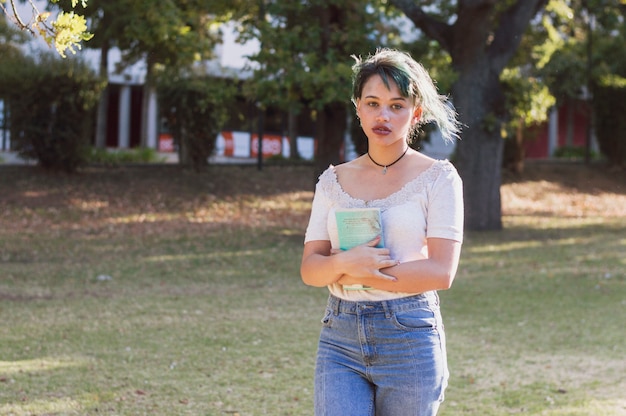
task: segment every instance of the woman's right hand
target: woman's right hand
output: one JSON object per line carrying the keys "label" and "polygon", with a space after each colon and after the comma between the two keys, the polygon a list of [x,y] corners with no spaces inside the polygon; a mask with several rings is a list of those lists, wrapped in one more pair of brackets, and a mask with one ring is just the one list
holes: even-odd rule
{"label": "woman's right hand", "polygon": [[396,282],[396,278],[381,272],[381,269],[389,268],[399,263],[391,258],[389,249],[376,247],[382,237],[378,236],[371,241],[348,250],[331,250],[334,266],[337,271],[343,276],[337,282],[344,285],[353,284],[361,284],[360,279],[369,278],[379,278]]}

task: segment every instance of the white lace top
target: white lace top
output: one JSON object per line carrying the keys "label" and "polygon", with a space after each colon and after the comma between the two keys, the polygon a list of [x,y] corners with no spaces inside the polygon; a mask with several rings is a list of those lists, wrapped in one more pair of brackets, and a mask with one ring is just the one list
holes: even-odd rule
{"label": "white lace top", "polygon": [[[329,240],[333,248],[338,248],[337,226],[334,213],[335,208],[351,208],[374,207],[381,208],[385,246],[390,249],[392,259],[404,262],[427,258],[426,238],[431,237],[450,239],[461,242],[463,238],[463,200],[461,179],[453,165],[448,160],[440,160],[407,183],[398,191],[382,199],[367,201],[355,198],[345,192],[339,183],[334,166],[330,166],[320,176],[317,184],[313,201],[311,215],[305,236],[305,242],[319,240]],[[330,292],[338,297],[349,300],[384,300],[414,295],[416,293],[404,293],[375,290],[344,290],[340,284],[333,284],[329,286]]]}

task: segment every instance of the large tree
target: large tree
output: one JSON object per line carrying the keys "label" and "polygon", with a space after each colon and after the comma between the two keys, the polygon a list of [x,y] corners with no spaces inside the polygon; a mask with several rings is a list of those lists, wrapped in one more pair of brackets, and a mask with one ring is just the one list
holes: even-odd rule
{"label": "large tree", "polygon": [[[83,14],[89,23],[89,29],[94,36],[87,45],[87,47],[100,50],[99,76],[104,80],[108,80],[109,62],[109,52],[111,48],[117,45],[118,39],[123,36],[125,27],[130,22],[126,19],[129,3],[125,0],[89,0],[89,6],[83,10]],[[95,145],[99,148],[106,148],[107,127],[107,114],[109,93],[106,87],[102,93],[98,105],[95,138]],[[71,11],[75,0],[58,0],[57,4],[63,11]]]}
{"label": "large tree", "polygon": [[147,146],[148,112],[148,105],[155,91],[155,72],[159,65],[170,67],[190,66],[195,62],[212,58],[215,45],[220,41],[219,25],[225,18],[223,9],[234,3],[217,0],[172,1],[150,0],[134,1],[124,0],[114,0],[126,4],[124,13],[114,17],[119,21],[125,21],[124,30],[115,37],[116,45],[122,50],[122,65],[131,65],[138,62],[144,62],[146,71],[142,112],[141,135],[140,141],[142,146]]}
{"label": "large tree", "polygon": [[389,2],[402,11],[425,35],[438,42],[440,46],[450,54],[452,66],[458,76],[452,88],[452,98],[462,123],[466,126],[457,147],[456,164],[463,179],[466,211],[466,228],[478,230],[496,230],[502,228],[500,191],[502,158],[504,142],[501,133],[501,126],[506,121],[505,100],[500,75],[515,53],[523,35],[532,18],[545,6],[548,0],[469,0],[447,1],[389,0]]}
{"label": "large tree", "polygon": [[[215,47],[221,40],[220,25],[231,17],[232,11],[238,8],[239,0],[89,0],[89,7],[86,11],[91,29],[95,35],[93,43],[88,45],[101,49],[102,72],[104,76],[108,60],[107,57],[110,47],[116,46],[122,51],[122,57],[118,70],[140,62],[144,63],[146,72],[142,113],[140,142],[142,146],[148,146],[149,104],[156,93],[155,86],[155,72],[160,68],[181,68],[188,67],[213,57]],[[106,103],[101,101],[97,144],[102,145],[105,134],[105,127],[102,122]],[[57,0],[64,9],[72,8],[75,0]]]}
{"label": "large tree", "polygon": [[366,54],[373,51],[381,34],[379,10],[367,7],[367,0],[331,1],[324,0],[294,1],[251,0],[258,11],[258,17],[244,20],[247,36],[257,38],[261,45],[260,51],[250,58],[258,63],[253,81],[250,85],[255,100],[265,106],[271,105],[292,113],[310,109],[316,122],[316,137],[317,143],[315,158],[318,171],[325,169],[330,163],[340,163],[340,152],[351,111],[349,101],[350,96],[352,55]]}

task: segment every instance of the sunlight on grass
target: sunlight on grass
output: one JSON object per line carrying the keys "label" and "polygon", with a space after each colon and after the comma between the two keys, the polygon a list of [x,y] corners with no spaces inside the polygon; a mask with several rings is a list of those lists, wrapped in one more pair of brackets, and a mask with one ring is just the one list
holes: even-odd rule
{"label": "sunlight on grass", "polygon": [[534,248],[542,246],[542,242],[536,241],[517,241],[515,242],[501,243],[497,245],[491,245],[468,247],[465,250],[465,251],[478,254],[479,253],[486,253],[503,252],[522,249]]}
{"label": "sunlight on grass", "polygon": [[65,368],[84,366],[86,363],[83,361],[64,357],[60,358],[56,357],[45,357],[36,359],[15,361],[0,361],[0,373],[5,375],[17,373],[25,373],[47,371]]}
{"label": "sunlight on grass", "polygon": [[142,213],[125,216],[122,216],[114,218],[111,218],[107,221],[111,224],[120,224],[143,223],[156,222],[165,221],[169,221],[181,217],[175,213],[165,213]]}
{"label": "sunlight on grass", "polygon": [[166,255],[150,256],[143,259],[147,262],[157,262],[178,261],[185,261],[197,259],[206,259],[210,254],[177,254],[175,255]]}
{"label": "sunlight on grass", "polygon": [[568,229],[618,223],[624,219],[616,218],[592,217],[594,216],[573,218],[569,217],[547,216],[543,217],[534,215],[514,215],[516,216],[505,215],[502,219],[505,228],[513,228],[528,227],[541,230],[542,229],[557,228]]}
{"label": "sunlight on grass", "polygon": [[540,414],[543,416],[587,416],[591,415],[596,416],[621,416],[626,414],[626,399],[611,399],[603,400],[593,399],[574,406],[564,406],[545,410]]}
{"label": "sunlight on grass", "polygon": [[26,403],[12,404],[0,404],[0,415],[21,416],[44,415],[64,415],[73,414],[78,415],[83,408],[78,401],[66,397],[64,398],[54,398],[33,400]]}
{"label": "sunlight on grass", "polygon": [[23,196],[29,198],[40,198],[48,196],[51,193],[47,191],[27,191],[22,193]]}
{"label": "sunlight on grass", "polygon": [[148,262],[183,261],[187,261],[191,260],[217,258],[221,259],[228,258],[233,258],[255,256],[259,256],[266,251],[261,249],[257,249],[255,250],[221,251],[217,252],[197,254],[192,254],[188,253],[172,255],[162,255],[146,257],[144,260]]}
{"label": "sunlight on grass", "polygon": [[84,199],[69,199],[70,204],[84,211],[97,211],[109,207],[109,202],[101,200],[94,199],[90,200]]}

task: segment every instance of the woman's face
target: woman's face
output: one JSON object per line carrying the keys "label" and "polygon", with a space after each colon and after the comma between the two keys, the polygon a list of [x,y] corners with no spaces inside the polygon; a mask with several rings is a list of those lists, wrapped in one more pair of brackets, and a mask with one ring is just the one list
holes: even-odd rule
{"label": "woman's face", "polygon": [[415,106],[411,99],[403,97],[398,87],[393,81],[389,81],[389,90],[379,75],[374,75],[365,82],[361,96],[356,103],[357,114],[361,121],[362,127],[370,142],[376,141],[384,145],[389,145],[401,140],[406,140],[409,132],[413,125],[418,122],[421,115],[421,107]]}

